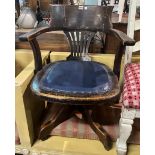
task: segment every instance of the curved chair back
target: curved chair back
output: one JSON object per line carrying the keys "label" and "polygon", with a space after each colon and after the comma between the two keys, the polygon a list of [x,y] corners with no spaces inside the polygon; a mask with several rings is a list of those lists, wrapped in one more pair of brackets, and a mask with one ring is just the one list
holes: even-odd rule
{"label": "curved chair back", "polygon": [[67,58],[70,59],[90,60],[90,59],[87,54],[88,54],[88,50],[92,39],[97,31],[107,32],[108,30],[112,28],[111,17],[111,15],[113,7],[111,6],[79,6],[73,5],[75,6],[65,5],[50,5],[50,9],[51,19],[50,26],[52,30],[63,30],[66,35],[66,38],[67,36],[71,51],[71,55]]}
{"label": "curved chair back", "polygon": [[88,55],[87,55],[91,40],[92,40],[95,34],[99,31],[103,33],[104,35],[109,34],[111,34],[119,40],[119,45],[118,49],[116,49],[115,59],[114,60],[113,71],[118,77],[119,79],[120,73],[120,69],[122,56],[126,46],[133,46],[135,43],[135,41],[119,30],[113,29],[112,25],[111,18],[113,7],[114,6],[95,6],[87,5],[81,6],[69,5],[50,5],[49,9],[50,15],[50,22],[48,26],[46,27],[41,27],[28,33],[21,36],[20,35],[20,40],[27,41],[29,41],[31,46],[33,50],[35,62],[35,73],[40,70],[42,69],[42,63],[40,50],[39,45],[36,38],[39,35],[46,32],[59,30],[64,31],[68,40],[70,46],[71,52],[70,56],[66,59],[73,60],[82,60],[89,61],[90,59]]}
{"label": "curved chair back", "polygon": [[51,21],[50,25],[52,28],[52,29],[75,30],[82,30],[99,31],[103,31],[105,32],[112,28],[111,17],[113,6],[86,6],[68,5],[50,5],[50,11],[49,9],[51,16]]}

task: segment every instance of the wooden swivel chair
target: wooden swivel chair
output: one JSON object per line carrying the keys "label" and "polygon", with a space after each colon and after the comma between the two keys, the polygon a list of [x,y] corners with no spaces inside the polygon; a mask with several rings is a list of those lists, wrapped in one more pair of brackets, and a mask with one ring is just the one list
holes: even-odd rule
{"label": "wooden swivel chair", "polygon": [[[122,32],[118,30],[113,29],[111,21],[112,6],[84,6],[50,5],[51,21],[49,27],[41,27],[21,36],[20,40],[26,41],[28,40],[32,48],[35,61],[35,76],[31,85],[32,92],[40,98],[48,102],[47,109],[39,131],[39,139],[45,140],[49,137],[51,130],[61,123],[73,116],[74,113],[78,111],[82,114],[84,119],[89,123],[91,127],[98,136],[100,141],[102,142],[106,150],[111,149],[112,143],[110,138],[100,124],[93,122],[90,112],[98,104],[110,106],[118,101],[120,90],[118,82],[120,71],[120,66],[123,53],[126,45],[131,46],[135,45],[135,41]],[[54,63],[50,62],[44,67],[42,67],[42,63],[39,46],[36,37],[44,32],[63,30],[69,43],[71,52],[65,61],[58,61]],[[89,47],[91,40],[98,31],[102,32],[106,34],[110,33],[120,41],[120,46],[116,51],[114,63],[113,72],[109,67],[104,64],[92,61],[88,55]]]}

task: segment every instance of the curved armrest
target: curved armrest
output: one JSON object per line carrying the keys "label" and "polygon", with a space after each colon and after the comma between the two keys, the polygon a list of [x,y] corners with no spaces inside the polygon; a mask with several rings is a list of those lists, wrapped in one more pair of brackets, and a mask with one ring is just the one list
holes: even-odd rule
{"label": "curved armrest", "polygon": [[34,72],[36,73],[38,71],[42,69],[42,61],[40,49],[39,45],[37,41],[36,37],[41,34],[47,32],[51,30],[50,27],[40,27],[42,28],[38,28],[31,31],[20,36],[19,35],[19,40],[24,41],[29,41],[31,48],[32,48],[35,62],[35,68]]}
{"label": "curved armrest", "polygon": [[113,71],[117,76],[119,80],[120,74],[121,62],[123,54],[125,50],[126,46],[134,46],[135,44],[135,40],[130,38],[131,37],[129,37],[124,33],[121,31],[114,29],[110,29],[108,33],[109,33],[117,37],[120,41],[120,45],[118,49],[116,51],[114,62]]}
{"label": "curved armrest", "polygon": [[130,38],[131,37],[129,37],[124,33],[121,31],[114,29],[110,29],[110,33],[116,36],[121,42],[123,46],[134,46],[135,44],[135,40]]}
{"label": "curved armrest", "polygon": [[50,27],[42,27],[35,29],[29,32],[19,36],[19,40],[22,41],[30,41],[37,37],[39,35],[46,32],[50,31]]}

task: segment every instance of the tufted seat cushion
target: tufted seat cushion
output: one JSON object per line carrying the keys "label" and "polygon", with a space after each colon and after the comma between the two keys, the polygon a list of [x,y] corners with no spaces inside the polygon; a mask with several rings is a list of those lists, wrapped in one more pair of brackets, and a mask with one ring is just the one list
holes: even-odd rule
{"label": "tufted seat cushion", "polygon": [[129,108],[133,108],[140,109],[140,64],[136,64],[132,63],[127,65],[126,65],[125,69],[124,78],[124,85],[122,95],[122,100],[124,107]]}
{"label": "tufted seat cushion", "polygon": [[[49,94],[47,93],[57,94],[61,95],[84,96],[84,97],[98,94],[103,94],[109,92],[113,87],[115,81],[113,80],[115,76],[111,69],[105,65],[97,62],[89,61],[78,61],[72,60],[74,61],[61,61],[47,65],[43,70],[42,72],[43,74],[40,79],[36,85],[38,85],[40,91]],[[32,85],[35,90],[35,83]],[[38,75],[41,74],[40,72]]]}

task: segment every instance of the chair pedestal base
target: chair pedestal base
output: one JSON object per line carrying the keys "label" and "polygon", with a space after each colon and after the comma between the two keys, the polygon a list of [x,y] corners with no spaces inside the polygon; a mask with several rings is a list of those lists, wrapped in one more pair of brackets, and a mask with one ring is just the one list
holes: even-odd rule
{"label": "chair pedestal base", "polygon": [[39,135],[39,139],[44,140],[45,140],[48,138],[49,138],[51,131],[57,126],[68,119],[72,117],[75,113],[75,112],[79,111],[82,115],[86,122],[88,122],[88,123],[93,130],[98,136],[100,141],[101,141],[104,146],[106,150],[110,150],[112,147],[112,143],[111,139],[104,129],[102,127],[100,124],[93,122],[91,115],[89,111],[89,110],[93,108],[88,109],[88,107],[82,106],[73,106],[69,105],[69,106],[57,104],[49,104],[46,112],[44,113],[46,113],[44,117],[43,123],[42,123]]}
{"label": "chair pedestal base", "polygon": [[68,119],[72,117],[74,113],[73,109],[69,106],[62,105],[58,104],[48,104],[47,111],[46,109],[44,119],[41,126],[39,135],[39,139],[44,140],[45,140],[49,137],[52,130],[57,126]]}

